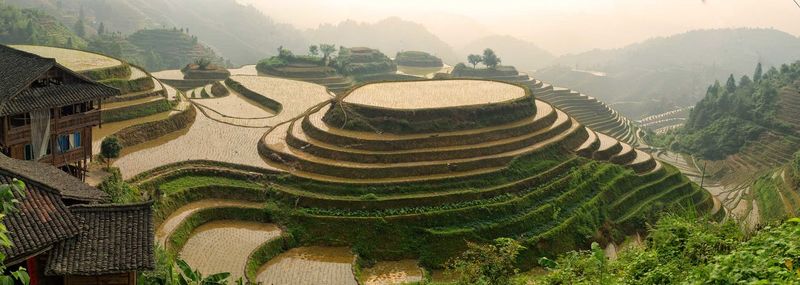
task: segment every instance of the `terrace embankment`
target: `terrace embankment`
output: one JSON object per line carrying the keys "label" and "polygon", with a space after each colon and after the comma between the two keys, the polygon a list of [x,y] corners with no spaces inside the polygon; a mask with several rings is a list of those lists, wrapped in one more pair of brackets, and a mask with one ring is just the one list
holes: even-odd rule
{"label": "terrace embankment", "polygon": [[623,142],[636,146],[644,143],[640,138],[643,134],[636,124],[623,116],[613,109],[595,98],[568,89],[558,88],[530,77],[526,74],[517,72],[513,67],[503,66],[496,70],[480,69],[474,69],[467,67],[456,68],[453,72],[453,76],[459,78],[479,78],[503,81],[523,85],[529,88],[537,99],[547,102],[565,112],[582,124],[597,132],[603,133]]}
{"label": "terrace embankment", "polygon": [[[459,91],[426,93],[433,85],[444,84],[440,90],[454,89],[449,84],[467,80],[402,82],[408,86],[380,84],[331,99],[322,87],[302,82],[254,76],[232,76],[241,90],[226,97],[203,99],[198,101],[230,100],[243,91],[280,103],[281,111],[263,122],[276,124],[266,128],[240,127],[199,116],[185,136],[151,150],[127,155],[117,162],[128,178],[141,172],[134,181],[149,192],[154,184],[166,195],[158,205],[158,217],[177,217],[181,221],[168,240],[171,250],[203,251],[188,245],[205,239],[188,233],[198,232],[198,226],[217,220],[237,220],[281,225],[281,239],[267,240],[241,255],[248,279],[283,284],[321,284],[335,280],[334,284],[355,284],[352,268],[354,254],[367,261],[415,259],[423,267],[437,268],[466,248],[466,240],[484,242],[499,237],[515,237],[527,247],[519,259],[520,265],[528,269],[537,258],[587,246],[592,241],[620,241],[627,233],[641,231],[658,211],[691,204],[704,213],[715,208],[712,198],[673,167],[608,136],[594,132],[551,104],[533,98],[523,87],[484,80],[495,98],[486,98]],[[492,119],[484,124],[453,130],[445,124],[440,131],[396,133],[348,128],[328,123],[323,119],[339,105],[360,104],[368,108],[385,108],[394,104],[387,96],[399,96],[411,102],[424,102],[398,111],[416,111],[483,106],[526,100],[525,115],[512,120]],[[346,247],[343,261],[317,265],[314,258],[298,258],[289,247],[324,246]],[[262,204],[262,208],[212,204],[198,207],[191,204],[208,199],[224,199],[228,200]],[[259,137],[239,137],[230,141],[223,132],[251,130]],[[142,164],[162,167],[151,172],[131,171]],[[484,116],[503,117],[505,110],[498,109]],[[205,163],[178,162],[188,159],[218,161]],[[178,152],[178,158],[163,160],[168,154]],[[348,109],[347,116],[360,116]],[[197,129],[205,125],[219,128]],[[220,106],[218,113],[228,113]]]}

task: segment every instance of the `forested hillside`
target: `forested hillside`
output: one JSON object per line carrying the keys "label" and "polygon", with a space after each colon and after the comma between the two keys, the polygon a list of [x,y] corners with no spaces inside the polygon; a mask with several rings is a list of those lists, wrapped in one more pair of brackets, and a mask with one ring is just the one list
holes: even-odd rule
{"label": "forested hillside", "polygon": [[557,59],[552,66],[536,71],[536,77],[584,92],[611,104],[618,110],[632,118],[668,111],[695,104],[705,93],[708,82],[734,74],[750,73],[758,61],[766,67],[775,66],[800,59],[800,38],[774,29],[719,29],[715,30],[699,30],[662,38],[656,38],[615,50],[597,50],[579,54],[563,56]]}
{"label": "forested hillside", "polygon": [[116,33],[99,35],[91,38],[88,49],[94,51],[117,57],[142,66],[149,70],[154,71],[169,69],[179,69],[199,58],[211,59],[213,63],[224,65],[224,60],[215,54],[213,50],[199,42],[198,38],[187,33],[182,29],[174,28],[170,29],[160,29],[140,30],[126,37]]}
{"label": "forested hillside", "polygon": [[34,9],[20,9],[12,6],[0,4],[0,43],[7,44],[24,44],[43,45],[73,48],[85,48],[88,43],[54,18],[41,11]]}
{"label": "forested hillside", "polygon": [[737,82],[731,74],[724,85],[718,81],[707,89],[706,95],[695,107],[691,112],[684,129],[677,134],[677,140],[673,147],[679,150],[700,155],[708,159],[721,159],[728,155],[737,153],[740,149],[748,141],[757,139],[765,130],[792,135],[792,128],[776,116],[778,109],[778,91],[783,88],[792,86],[800,76],[800,61],[790,65],[782,65],[780,69],[770,68],[765,74],[760,63],[757,67],[752,79],[746,75]]}
{"label": "forested hillside", "polygon": [[85,17],[86,35],[96,35],[102,22],[107,32],[119,32],[125,35],[144,29],[156,29],[178,27],[185,27],[189,29],[189,33],[196,36],[222,56],[229,59],[236,65],[253,63],[273,53],[279,45],[297,51],[305,51],[308,45],[301,32],[288,25],[279,24],[252,7],[240,5],[233,0],[7,0],[6,3],[23,7],[41,8],[67,26],[72,27],[79,19],[81,13]]}

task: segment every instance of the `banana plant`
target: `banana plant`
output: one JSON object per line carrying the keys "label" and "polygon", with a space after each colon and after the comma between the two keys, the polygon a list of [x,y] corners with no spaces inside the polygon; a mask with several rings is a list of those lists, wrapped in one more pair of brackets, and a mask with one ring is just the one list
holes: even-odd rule
{"label": "banana plant", "polygon": [[228,279],[231,274],[226,272],[224,273],[219,273],[215,274],[205,277],[197,270],[193,270],[188,264],[188,263],[181,259],[178,259],[176,262],[181,272],[178,277],[178,285],[228,285]]}
{"label": "banana plant", "polygon": [[[12,243],[7,234],[8,231],[6,227],[2,222],[6,214],[15,211],[17,205],[21,202],[15,197],[20,196],[25,196],[25,192],[26,186],[24,182],[16,179],[14,179],[8,184],[4,184],[0,185],[0,247],[11,247]],[[23,267],[13,272],[6,272],[6,267],[4,263],[6,256],[0,251],[0,285],[29,284],[30,278],[27,272]]]}

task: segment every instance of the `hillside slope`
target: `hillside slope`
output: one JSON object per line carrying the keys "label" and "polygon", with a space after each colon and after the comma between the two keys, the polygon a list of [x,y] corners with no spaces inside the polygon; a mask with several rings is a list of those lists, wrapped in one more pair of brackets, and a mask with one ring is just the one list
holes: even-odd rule
{"label": "hillside slope", "polygon": [[41,8],[68,26],[73,25],[82,11],[87,19],[89,34],[94,34],[100,23],[104,23],[106,30],[128,34],[143,29],[185,27],[193,34],[200,38],[224,57],[229,59],[236,65],[253,63],[273,53],[279,45],[294,50],[306,50],[307,43],[299,31],[290,26],[277,23],[254,8],[238,4],[233,0],[93,0],[9,0],[5,3],[25,7]]}
{"label": "hillside slope", "polygon": [[590,93],[611,104],[623,113],[633,118],[660,113],[692,105],[702,98],[708,83],[731,74],[749,73],[758,61],[768,67],[800,59],[800,38],[774,29],[721,29],[716,30],[699,30],[662,38],[656,38],[615,50],[597,50],[574,55],[562,56],[549,67],[537,71],[534,75],[542,79]]}
{"label": "hillside slope", "polygon": [[[716,83],[708,88],[707,95],[691,111],[685,127],[672,133],[674,142],[670,145],[672,149],[689,153],[706,160],[697,165],[705,165],[706,172],[717,196],[733,215],[747,219],[752,224],[756,222],[774,220],[782,217],[776,207],[782,205],[785,197],[791,198],[791,195],[778,195],[779,187],[771,187],[774,181],[781,180],[783,175],[777,168],[785,166],[800,148],[800,125],[797,118],[797,111],[800,106],[800,61],[789,65],[782,65],[780,69],[771,69],[761,76],[756,71],[753,82],[747,77],[743,77],[738,82],[731,77],[725,84]],[[790,206],[796,202],[786,201]]]}
{"label": "hillside slope", "polygon": [[491,48],[502,57],[503,62],[512,63],[518,68],[525,71],[532,71],[549,65],[556,57],[551,53],[530,42],[509,36],[493,35],[474,40],[458,50],[462,54],[479,54],[486,48]]}
{"label": "hillside slope", "polygon": [[7,44],[24,44],[43,45],[74,48],[85,48],[87,44],[86,41],[74,34],[70,29],[63,25],[54,18],[43,12],[33,9],[20,9],[13,6],[0,4],[0,43]]}

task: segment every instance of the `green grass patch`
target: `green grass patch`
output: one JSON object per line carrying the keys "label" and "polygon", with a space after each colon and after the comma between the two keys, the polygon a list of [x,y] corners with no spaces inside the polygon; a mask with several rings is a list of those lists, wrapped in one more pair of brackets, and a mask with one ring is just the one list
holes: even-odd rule
{"label": "green grass patch", "polygon": [[759,215],[762,222],[771,222],[783,220],[787,215],[780,193],[781,185],[780,176],[776,178],[772,179],[772,173],[759,177],[755,182],[752,189],[758,206]]}
{"label": "green grass patch", "polygon": [[175,101],[169,101],[164,99],[141,104],[102,111],[102,118],[103,122],[108,123],[128,120],[169,111],[179,102]]}
{"label": "green grass patch", "polygon": [[157,187],[164,194],[169,194],[184,190],[185,189],[212,186],[227,186],[247,188],[263,189],[262,185],[258,183],[250,181],[232,178],[213,176],[185,176],[165,182]]}

